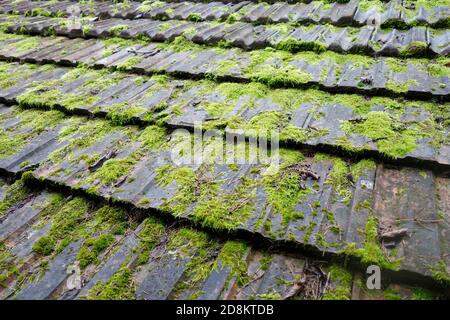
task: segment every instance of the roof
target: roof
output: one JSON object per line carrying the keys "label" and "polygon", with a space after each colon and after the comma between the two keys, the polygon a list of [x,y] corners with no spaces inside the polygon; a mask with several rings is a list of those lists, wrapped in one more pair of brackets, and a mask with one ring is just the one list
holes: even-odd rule
{"label": "roof", "polygon": [[[106,1],[83,4],[67,1],[0,1],[0,297],[4,299],[312,299],[435,298],[449,293],[450,147],[448,5],[443,1],[432,7],[425,1],[368,1],[291,3],[132,1],[117,3]],[[219,155],[229,148],[263,149],[250,143],[267,131],[278,131],[280,170],[272,173],[273,163],[223,162]],[[376,264],[383,269],[383,290],[369,291],[364,285],[365,266]],[[203,162],[182,162],[194,151],[197,123],[215,136],[202,142]],[[236,145],[228,139],[229,134],[242,139]]]}

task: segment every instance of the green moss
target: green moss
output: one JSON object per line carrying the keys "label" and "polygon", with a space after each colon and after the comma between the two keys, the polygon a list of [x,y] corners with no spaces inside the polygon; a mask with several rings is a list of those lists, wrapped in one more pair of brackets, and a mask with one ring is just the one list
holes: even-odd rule
{"label": "green moss", "polygon": [[149,217],[144,220],[142,229],[139,233],[139,245],[137,249],[137,264],[140,265],[147,263],[149,259],[151,251],[152,251],[166,233],[167,231],[164,225],[157,218]]}
{"label": "green moss", "polygon": [[379,151],[393,158],[403,157],[416,148],[416,140],[419,136],[418,133],[410,129],[404,129],[400,121],[393,116],[385,112],[374,111],[368,113],[366,118],[363,122],[359,123],[344,122],[341,127],[347,134],[356,133],[367,137],[375,141],[378,147]]}
{"label": "green moss", "polygon": [[418,84],[417,80],[413,79],[409,79],[408,81],[401,83],[395,81],[391,79],[389,79],[386,84],[386,88],[390,90],[395,93],[404,93],[408,92],[410,86],[414,86],[418,85]]}
{"label": "green moss", "polygon": [[121,32],[129,29],[129,26],[125,24],[119,24],[110,28],[109,31],[111,36],[119,36]]}
{"label": "green moss", "polygon": [[302,51],[311,51],[318,52],[318,53],[326,51],[327,49],[325,45],[319,42],[315,41],[302,41],[291,38],[287,38],[277,43],[276,48],[276,49],[288,51],[294,53]]}
{"label": "green moss", "polygon": [[256,297],[263,300],[281,300],[281,294],[278,292],[276,292],[272,289],[271,291],[267,293],[257,294]]}
{"label": "green moss", "polygon": [[230,272],[229,279],[234,278],[235,276],[237,285],[241,287],[248,281],[247,270],[248,267],[245,259],[245,255],[249,248],[245,242],[239,241],[227,241],[223,247],[214,265],[214,269],[217,269],[220,263],[222,268],[226,267],[230,268]]}
{"label": "green moss", "polygon": [[48,17],[52,16],[52,13],[49,11],[45,9],[40,7],[36,7],[31,10],[26,12],[25,15],[26,16],[43,16]]}
{"label": "green moss", "polygon": [[398,290],[392,289],[393,288],[388,288],[383,291],[383,295],[386,300],[401,300],[401,296]]}
{"label": "green moss", "polygon": [[16,180],[13,184],[7,187],[4,198],[0,202],[0,219],[4,216],[10,208],[17,204],[21,201],[27,198],[30,193],[29,189],[26,185],[24,179],[19,179],[21,180]]}
{"label": "green moss", "polygon": [[77,256],[77,260],[79,261],[81,270],[85,268],[89,265],[94,263],[97,264],[100,262],[96,258],[113,243],[115,239],[112,235],[107,234],[103,234],[99,236],[94,238],[90,238],[86,239]]}
{"label": "green moss", "polygon": [[138,139],[138,140],[142,142],[143,146],[144,149],[148,150],[152,150],[161,148],[167,141],[167,137],[168,137],[166,129],[159,126],[152,125],[147,127],[142,131],[142,132]]}
{"label": "green moss", "polygon": [[16,52],[19,53],[21,53],[29,51],[36,48],[40,45],[39,38],[33,37],[27,37],[23,40],[13,44]]}
{"label": "green moss", "polygon": [[266,63],[273,59],[274,54],[267,50],[265,51],[257,51],[251,53],[251,61],[250,66],[247,68],[246,72],[252,81],[260,82],[272,87],[286,86],[289,87],[298,87],[312,80],[312,75],[290,64],[288,60],[283,61],[281,65],[276,63]]}
{"label": "green moss", "polygon": [[412,300],[433,300],[435,299],[434,295],[430,291],[420,288],[413,288],[412,291]]}
{"label": "green moss", "polygon": [[108,108],[107,118],[111,120],[115,125],[121,125],[130,124],[141,115],[147,111],[143,106],[139,105],[130,105],[127,101],[119,104],[114,104]]}
{"label": "green moss", "polygon": [[190,168],[185,167],[181,167],[177,168],[170,165],[163,165],[157,169],[157,173],[156,180],[160,186],[165,187],[175,181],[177,185],[177,193],[173,199],[174,199],[165,204],[175,209],[175,214],[179,214],[183,213],[186,208],[193,200],[194,193],[195,175],[194,171]]}
{"label": "green moss", "polygon": [[109,185],[117,181],[119,178],[128,174],[138,161],[138,155],[133,155],[123,159],[113,159],[107,160],[99,170],[95,172],[89,180],[94,181],[99,180],[101,184],[105,185]]}
{"label": "green moss", "polygon": [[48,236],[43,236],[37,241],[35,243],[32,248],[33,252],[46,256],[50,255],[54,251],[56,243],[55,242],[53,238]]}
{"label": "green moss", "polygon": [[328,290],[324,293],[322,300],[351,300],[352,282],[352,274],[344,269],[335,265],[334,265],[327,268],[326,271],[330,273],[330,277],[331,285]]}
{"label": "green moss", "polygon": [[273,175],[264,175],[263,182],[264,189],[267,194],[267,201],[276,213],[280,214],[282,217],[283,226],[288,226],[289,223],[303,218],[304,214],[295,210],[297,205],[303,201],[308,194],[312,192],[312,189],[308,188],[302,188],[303,181],[300,172],[289,166],[299,163],[300,164],[303,157],[300,153],[289,155],[293,157],[283,163],[279,172]]}
{"label": "green moss", "polygon": [[176,250],[181,257],[191,257],[185,268],[185,276],[175,287],[173,291],[176,295],[186,289],[191,289],[198,283],[206,279],[210,273],[219,247],[219,245],[216,241],[212,241],[207,234],[189,229],[185,228],[181,228],[168,242],[167,249],[172,251]]}
{"label": "green moss", "polygon": [[130,71],[131,69],[142,61],[142,57],[138,56],[132,56],[126,60],[116,65],[115,66],[116,69],[122,71]]}
{"label": "green moss", "polygon": [[14,255],[4,242],[0,240],[0,287],[6,288],[8,279],[13,276],[22,277],[21,273],[17,266],[16,259]]}
{"label": "green moss", "polygon": [[359,258],[365,264],[374,264],[386,269],[395,270],[399,270],[401,263],[401,259],[396,258],[388,256],[382,248],[378,240],[378,222],[375,217],[369,216],[364,230],[365,240],[362,248],[356,248],[354,243],[348,245],[343,251],[345,254]]}
{"label": "green moss", "polygon": [[198,202],[192,214],[192,218],[194,222],[199,222],[202,226],[220,230],[234,230],[243,225],[251,216],[254,210],[254,200],[256,196],[256,181],[246,176],[241,178],[237,187],[231,193],[224,193],[219,186],[217,181],[203,185],[200,189]]}
{"label": "green moss", "polygon": [[450,274],[448,270],[448,268],[444,261],[440,261],[440,262],[433,266],[430,266],[429,269],[431,272],[434,279],[446,286],[450,286]]}
{"label": "green moss", "polygon": [[198,22],[203,20],[200,13],[190,13],[187,18],[187,20],[195,22]]}
{"label": "green moss", "polygon": [[[41,219],[43,219],[47,216],[50,216],[52,221],[52,226],[47,235],[40,238],[32,249],[37,252],[46,255],[54,252],[57,254],[63,250],[70,242],[80,231],[78,224],[79,219],[85,214],[88,209],[88,204],[81,198],[76,198],[63,205],[59,210],[59,204],[53,210],[49,210],[44,214],[42,215]],[[55,247],[62,239],[66,240],[63,247],[60,242],[58,247],[55,251]]]}
{"label": "green moss", "polygon": [[327,181],[325,183],[332,185],[334,189],[341,198],[341,202],[345,203],[346,205],[350,205],[351,199],[352,197],[351,182],[348,177],[349,177],[350,170],[345,161],[339,158],[332,158],[333,166],[332,170],[328,177]]}
{"label": "green moss", "polygon": [[135,288],[133,283],[132,272],[127,266],[122,266],[106,283],[100,282],[96,283],[89,291],[87,297],[88,299],[103,300],[135,300]]}
{"label": "green moss", "polygon": [[415,41],[410,43],[399,53],[403,57],[412,57],[425,56],[427,52],[428,48],[428,47],[427,43],[419,41]]}

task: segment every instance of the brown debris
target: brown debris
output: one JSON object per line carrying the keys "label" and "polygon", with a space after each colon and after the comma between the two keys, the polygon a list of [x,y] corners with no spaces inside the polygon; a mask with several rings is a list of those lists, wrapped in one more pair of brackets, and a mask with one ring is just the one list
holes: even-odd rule
{"label": "brown debris", "polygon": [[[286,169],[289,171],[294,172],[300,175],[301,179],[302,180],[306,180],[310,178],[314,180],[319,180],[320,176],[315,172],[310,169],[311,165],[302,163],[299,163],[288,166]],[[302,189],[306,189],[306,187],[302,181],[301,185],[300,185]]]}

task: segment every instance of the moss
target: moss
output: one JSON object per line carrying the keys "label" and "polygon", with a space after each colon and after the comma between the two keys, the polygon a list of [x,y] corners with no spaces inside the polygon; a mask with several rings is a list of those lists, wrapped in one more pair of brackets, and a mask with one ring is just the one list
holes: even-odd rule
{"label": "moss", "polygon": [[387,300],[401,300],[401,296],[399,292],[397,290],[390,288],[388,288],[383,291],[384,298]]}
{"label": "moss", "polygon": [[141,141],[143,145],[142,145],[144,149],[148,150],[152,150],[161,148],[167,141],[167,137],[168,137],[166,129],[158,126],[152,125],[147,127],[142,131],[142,132],[138,139],[140,141]]}
{"label": "moss", "polygon": [[450,286],[450,274],[448,270],[448,268],[444,261],[439,261],[436,265],[428,267],[431,272],[434,279],[446,286]]}
{"label": "moss", "polygon": [[254,180],[247,176],[241,178],[239,184],[232,192],[226,193],[221,190],[217,182],[210,183],[202,186],[199,195],[199,200],[191,216],[194,222],[199,222],[202,226],[218,230],[234,230],[243,225],[251,216],[254,210],[254,200],[256,196],[256,185]]}
{"label": "moss", "polygon": [[365,264],[374,264],[386,269],[397,270],[400,268],[402,259],[400,259],[388,256],[382,248],[378,240],[378,222],[375,217],[369,216],[364,230],[365,240],[362,248],[356,248],[356,245],[353,243],[348,245],[343,251],[345,254],[359,258]]}
{"label": "moss", "polygon": [[53,238],[48,236],[43,236],[37,241],[35,243],[32,248],[32,251],[39,254],[46,256],[50,255],[54,251],[56,243],[55,242]]}
{"label": "moss", "polygon": [[133,70],[131,69],[142,61],[142,57],[138,56],[132,56],[126,60],[119,63],[115,65],[115,68],[120,71],[128,71]]}
{"label": "moss", "polygon": [[433,300],[435,299],[434,295],[430,291],[420,288],[413,288],[412,291],[412,300]]}
{"label": "moss", "polygon": [[151,217],[149,217],[144,220],[142,229],[139,233],[139,245],[137,249],[137,265],[141,265],[147,263],[149,259],[151,252],[160,241],[167,231],[164,225],[158,219]]}
{"label": "moss", "polygon": [[26,16],[40,16],[51,17],[52,15],[53,14],[49,11],[45,9],[40,7],[36,7],[31,10],[26,12],[25,15]]}
{"label": "moss", "polygon": [[261,55],[256,55],[261,52],[252,53],[252,61],[246,72],[252,81],[262,82],[270,87],[288,86],[286,87],[297,87],[305,84],[312,80],[311,74],[307,73],[292,65],[288,61],[284,61],[281,65],[274,63],[264,63],[270,61],[272,58],[270,54],[265,53]]}
{"label": "moss", "polygon": [[294,53],[302,51],[311,51],[318,52],[318,53],[326,51],[327,49],[325,45],[319,42],[315,41],[302,41],[291,38],[287,38],[277,43],[276,48],[276,49],[288,51]]}
{"label": "moss", "polygon": [[400,56],[405,57],[412,57],[425,56],[427,52],[428,48],[428,47],[427,43],[419,41],[414,41],[410,43],[400,52]]}
{"label": "moss", "polygon": [[100,282],[96,283],[89,291],[87,297],[88,299],[105,300],[131,300],[135,299],[135,288],[133,283],[132,272],[127,266],[122,266],[106,283]]}
{"label": "moss", "polygon": [[15,181],[14,183],[6,188],[5,196],[3,198],[0,202],[0,219],[7,213],[8,209],[12,208],[15,205],[22,201],[28,197],[31,191],[27,186],[24,179],[20,179]]}
{"label": "moss", "polygon": [[187,18],[187,20],[195,22],[198,22],[203,20],[201,14],[199,13],[197,13],[193,12],[195,13],[190,13]]}
{"label": "moss", "polygon": [[255,296],[258,298],[264,300],[281,300],[281,295],[279,292],[275,292],[272,288],[271,291],[267,293],[260,293]]}
{"label": "moss", "polygon": [[65,115],[58,111],[45,112],[37,110],[23,110],[19,108],[14,108],[14,115],[20,119],[20,121],[18,129],[26,129],[21,132],[16,134],[13,134],[0,128],[0,159],[6,158],[18,152],[35,137],[46,130],[53,128],[59,124]]}
{"label": "moss", "polygon": [[312,189],[308,188],[302,188],[303,183],[301,174],[294,169],[290,169],[289,166],[297,163],[301,163],[302,156],[300,152],[296,154],[293,154],[291,159],[287,159],[282,165],[282,167],[278,173],[273,175],[268,175],[263,178],[263,183],[264,189],[267,194],[267,201],[274,211],[282,216],[283,225],[287,227],[292,222],[303,218],[303,213],[296,211],[296,206],[303,201],[308,194],[312,192]]}
{"label": "moss", "polygon": [[378,147],[379,151],[393,158],[403,157],[416,148],[416,140],[418,136],[418,133],[410,129],[404,129],[400,121],[393,116],[385,112],[374,111],[368,113],[366,118],[363,122],[359,123],[344,122],[341,127],[347,134],[356,133],[367,137],[375,141]]}
{"label": "moss", "polygon": [[324,293],[322,300],[351,300],[352,280],[352,274],[339,266],[334,265],[327,268],[326,271],[329,272],[330,276],[331,285],[328,290]]}
{"label": "moss", "polygon": [[351,199],[352,198],[351,181],[349,180],[349,176],[350,170],[345,161],[339,158],[332,158],[333,166],[332,170],[327,179],[326,183],[332,185],[337,194],[342,198],[339,200],[347,205],[350,205]]}
{"label": "moss", "polygon": [[113,243],[115,239],[112,235],[107,234],[103,234],[94,238],[90,238],[86,239],[77,256],[77,259],[80,263],[80,268],[83,269],[89,265],[94,263],[97,264],[100,262],[96,258]]}
{"label": "moss", "polygon": [[121,125],[130,124],[141,115],[147,111],[143,106],[139,105],[130,105],[127,101],[119,104],[114,104],[108,108],[107,118],[111,120],[113,124],[117,125]]}
{"label": "moss", "polygon": [[[37,241],[37,245],[32,248],[37,251],[36,252],[47,255],[53,252],[57,254],[63,250],[70,242],[77,234],[80,230],[78,223],[79,219],[85,214],[88,208],[88,204],[81,198],[75,198],[64,205],[58,210],[58,204],[54,210],[49,210],[47,213],[42,215],[41,220],[47,216],[50,216],[52,221],[52,226],[47,235],[42,237]],[[57,250],[55,247],[62,239],[66,240],[63,247],[60,242]]]}
{"label": "moss", "polygon": [[109,31],[111,36],[119,36],[121,32],[129,29],[129,26],[125,24],[119,24],[110,28]]}
{"label": "moss", "polygon": [[177,193],[170,200],[166,201],[164,207],[172,209],[175,215],[179,215],[185,212],[187,206],[193,202],[195,195],[194,187],[196,178],[194,171],[190,168],[184,167],[176,168],[170,165],[163,165],[157,169],[156,180],[159,186],[165,187],[175,181],[177,185]]}
{"label": "moss", "polygon": [[230,274],[228,278],[229,280],[235,277],[237,285],[241,288],[248,281],[247,270],[248,267],[245,259],[245,255],[249,248],[245,242],[241,241],[227,241],[223,247],[214,265],[214,269],[217,270],[220,262],[222,268],[226,267],[230,268]]}
{"label": "moss", "polygon": [[413,79],[409,79],[409,80],[403,83],[400,83],[395,81],[391,79],[389,79],[386,84],[386,88],[390,90],[395,93],[405,93],[409,91],[410,86],[417,86],[418,84],[417,80]]}
{"label": "moss", "polygon": [[128,174],[135,165],[137,163],[139,155],[134,154],[129,157],[122,159],[110,159],[105,162],[102,167],[93,174],[89,179],[89,181],[94,181],[98,180],[103,185],[109,185],[115,182],[120,178]]}
{"label": "moss", "polygon": [[21,277],[21,273],[17,266],[16,261],[16,257],[12,253],[9,247],[2,241],[0,241],[0,287],[6,288],[8,279],[13,276]]}
{"label": "moss", "polygon": [[184,278],[175,286],[173,293],[177,295],[186,289],[193,289],[196,284],[206,279],[210,273],[219,247],[219,245],[216,241],[212,241],[207,234],[189,229],[185,228],[182,228],[170,239],[167,245],[167,250],[176,250],[181,257],[191,257],[185,268]]}

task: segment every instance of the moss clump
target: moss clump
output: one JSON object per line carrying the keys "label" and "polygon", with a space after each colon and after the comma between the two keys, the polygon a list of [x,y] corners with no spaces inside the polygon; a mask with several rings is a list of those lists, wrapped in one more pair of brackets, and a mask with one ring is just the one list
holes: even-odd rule
{"label": "moss clump", "polygon": [[0,241],[0,287],[6,288],[8,279],[13,276],[17,276],[18,278],[23,277],[17,265],[16,259],[15,255],[11,252],[10,248],[2,241]]}
{"label": "moss clump", "polygon": [[187,20],[195,22],[198,22],[203,20],[201,14],[199,13],[190,13],[187,18]]}
{"label": "moss clump", "polygon": [[245,253],[249,250],[249,246],[245,242],[239,241],[227,241],[223,247],[214,265],[214,269],[217,270],[220,262],[222,268],[228,267],[231,271],[228,280],[235,277],[237,285],[241,287],[248,282],[247,267],[248,269],[247,263],[245,259]]}
{"label": "moss clump", "polygon": [[446,286],[450,286],[450,274],[448,270],[448,268],[444,261],[441,261],[435,265],[430,267],[429,269],[431,272],[434,279]]}
{"label": "moss clump", "polygon": [[142,229],[139,233],[139,245],[137,249],[137,265],[141,265],[147,263],[151,252],[154,248],[159,242],[166,233],[167,231],[164,225],[158,219],[151,217],[149,217],[144,220]]}
{"label": "moss clump", "polygon": [[[349,180],[349,176],[350,170],[345,161],[339,158],[330,158],[333,163],[333,167],[331,172],[328,177],[327,181],[324,183],[331,184],[338,195],[342,198],[341,201],[347,205],[350,205],[351,199],[352,198],[351,181]],[[319,157],[315,158],[318,159]]]}
{"label": "moss clump", "polygon": [[107,118],[111,120],[113,124],[118,125],[132,124],[138,117],[146,112],[146,110],[143,106],[139,105],[131,105],[127,102],[122,103],[113,105],[108,108]]}
{"label": "moss clump", "polygon": [[21,120],[14,133],[0,128],[0,159],[6,158],[18,152],[34,138],[43,132],[52,128],[60,124],[65,115],[61,112],[57,111],[24,110],[17,107],[13,107],[14,113],[12,114]]}
{"label": "moss clump", "polygon": [[59,253],[70,243],[71,239],[74,239],[80,231],[79,220],[88,210],[88,204],[81,198],[76,198],[64,204],[61,208],[58,207],[62,204],[57,203],[53,209],[46,212],[40,219],[51,218],[52,222],[52,226],[47,235],[40,238],[33,247],[36,252],[41,254],[48,255],[54,252]]}
{"label": "moss clump", "polygon": [[43,236],[37,241],[35,243],[32,248],[32,251],[42,255],[47,256],[51,254],[54,250],[56,244],[53,238],[48,236]]}
{"label": "moss clump", "polygon": [[93,263],[98,263],[97,257],[114,242],[115,238],[111,235],[107,234],[103,234],[98,237],[86,239],[77,256],[77,259],[80,263],[80,268],[84,269],[84,268]]}
{"label": "moss clump", "polygon": [[420,288],[413,288],[412,291],[412,300],[434,300],[435,298],[433,293],[427,290]]}
{"label": "moss clump", "polygon": [[304,189],[302,186],[304,182],[300,173],[291,166],[301,162],[303,159],[303,155],[298,152],[283,153],[285,161],[281,164],[281,167],[278,173],[264,176],[263,181],[264,190],[267,194],[267,201],[274,211],[282,216],[284,226],[288,226],[290,222],[298,220],[304,217],[303,213],[295,211],[297,205],[303,201],[308,194],[312,192],[312,189],[305,187]]}
{"label": "moss clump", "polygon": [[25,199],[30,195],[30,191],[26,184],[24,179],[19,179],[21,180],[16,180],[13,184],[7,187],[4,198],[0,202],[0,218],[2,218],[10,208],[17,204],[21,201]]}
{"label": "moss clump", "polygon": [[94,181],[98,180],[102,185],[109,185],[117,181],[121,177],[125,176],[126,174],[130,173],[131,169],[135,166],[140,155],[134,154],[129,157],[122,159],[111,159],[106,161],[101,168],[92,175],[89,179],[89,181]]}
{"label": "moss clump", "polygon": [[194,172],[191,168],[185,167],[181,167],[177,168],[170,165],[163,165],[157,169],[156,181],[161,187],[165,187],[174,182],[177,184],[177,192],[171,199],[166,201],[164,207],[170,209],[176,215],[180,215],[184,213],[187,208],[195,199],[195,185],[196,177]]}
{"label": "moss clump", "polygon": [[152,150],[161,148],[167,141],[167,137],[168,137],[166,129],[159,126],[152,125],[145,128],[142,132],[138,140],[142,142],[143,146],[146,150]]}
{"label": "moss clump", "polygon": [[399,53],[403,57],[414,57],[425,56],[427,52],[428,48],[428,47],[427,43],[419,41],[415,41],[410,43]]}
{"label": "moss clump", "polygon": [[[181,257],[192,257],[186,266],[184,279],[176,285],[173,291],[176,296],[186,289],[190,289],[194,288],[196,284],[207,278],[211,271],[220,244],[210,239],[208,235],[202,232],[198,232],[187,228],[182,228],[170,239],[166,249],[171,250],[176,250]],[[198,297],[199,293],[194,292],[191,298]]]}
{"label": "moss clump", "polygon": [[313,51],[318,53],[326,51],[327,49],[325,45],[319,42],[315,41],[302,41],[291,38],[287,38],[287,39],[281,41],[276,45],[276,49],[288,51],[294,53],[302,51]]}
{"label": "moss clump", "polygon": [[417,86],[418,84],[417,80],[413,79],[409,79],[408,81],[402,83],[394,81],[395,80],[389,79],[386,84],[386,88],[389,90],[390,90],[395,93],[405,93],[409,91],[410,86]]}
{"label": "moss clump", "polygon": [[348,135],[353,133],[365,136],[373,140],[377,144],[379,151],[391,157],[396,158],[403,157],[416,148],[416,140],[418,136],[417,132],[411,129],[405,129],[400,122],[393,116],[388,113],[376,111],[377,112],[369,112],[363,122],[359,123],[344,122],[341,127]]}
{"label": "moss clump", "polygon": [[133,68],[135,66],[141,62],[142,61],[142,57],[138,56],[133,56],[124,61],[119,63],[116,65],[115,66],[116,69],[120,71],[131,71]]}
{"label": "moss clump", "polygon": [[344,269],[340,267],[334,265],[326,269],[330,274],[331,286],[324,294],[322,300],[350,300],[351,296],[352,284],[352,274]]}
{"label": "moss clump", "polygon": [[378,240],[378,222],[375,217],[369,216],[364,230],[365,240],[362,248],[356,248],[356,245],[353,243],[348,245],[343,251],[345,254],[359,258],[363,263],[368,264],[374,264],[386,269],[394,270],[398,270],[401,265],[401,259],[396,258],[388,256],[382,248]]}
{"label": "moss clump", "polygon": [[103,300],[131,300],[135,299],[135,288],[133,283],[132,272],[127,266],[122,266],[106,283],[100,282],[96,283],[93,288],[89,290],[87,297],[88,299]]}
{"label": "moss clump", "polygon": [[129,26],[125,24],[119,24],[114,26],[109,29],[110,35],[116,37],[114,36],[119,36],[121,32],[129,29]]}
{"label": "moss clump", "polygon": [[245,176],[240,179],[240,183],[232,192],[226,193],[221,189],[217,182],[212,182],[201,187],[199,194],[199,199],[195,208],[192,214],[193,221],[201,223],[205,227],[220,230],[234,230],[245,223],[252,214],[254,207],[254,200],[256,196],[256,185],[254,180],[250,177]]}

